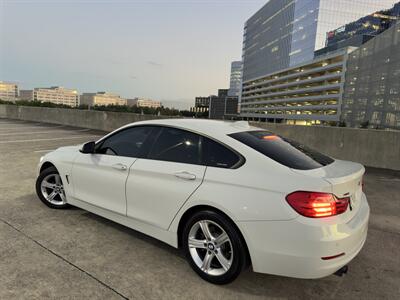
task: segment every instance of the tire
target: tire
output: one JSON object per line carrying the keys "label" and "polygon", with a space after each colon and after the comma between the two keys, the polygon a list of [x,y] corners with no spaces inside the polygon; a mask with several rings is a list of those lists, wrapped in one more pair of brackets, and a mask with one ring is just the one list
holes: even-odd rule
{"label": "tire", "polygon": [[64,209],[69,207],[68,203],[67,205],[62,179],[55,167],[49,167],[42,171],[38,177],[36,181],[36,192],[40,200],[46,205],[51,208],[56,209]]}
{"label": "tire", "polygon": [[188,220],[184,226],[182,234],[182,242],[183,250],[188,261],[193,270],[202,278],[207,281],[214,284],[226,284],[231,282],[237,278],[242,270],[247,264],[247,253],[245,244],[238,230],[231,221],[223,215],[216,212],[207,210],[198,212],[192,215]]}

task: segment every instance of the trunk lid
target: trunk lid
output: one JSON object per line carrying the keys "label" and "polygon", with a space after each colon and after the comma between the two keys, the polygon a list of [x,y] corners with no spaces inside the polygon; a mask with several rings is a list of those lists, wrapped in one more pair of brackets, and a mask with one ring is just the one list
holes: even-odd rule
{"label": "trunk lid", "polygon": [[331,192],[338,198],[350,197],[350,201],[348,209],[343,214],[337,215],[345,222],[349,222],[359,209],[362,195],[362,179],[365,169],[361,164],[342,160],[335,160],[334,162],[326,166],[320,168],[309,170],[298,170],[292,169],[292,171],[308,176],[322,179],[331,184]]}

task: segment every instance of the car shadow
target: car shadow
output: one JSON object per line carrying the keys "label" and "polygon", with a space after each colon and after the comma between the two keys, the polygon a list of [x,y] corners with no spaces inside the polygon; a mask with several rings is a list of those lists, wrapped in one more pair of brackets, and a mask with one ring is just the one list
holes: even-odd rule
{"label": "car shadow", "polygon": [[[322,296],[327,296],[339,288],[340,284],[343,279],[333,275],[322,279],[310,280],[292,278],[252,272],[251,266],[242,272],[242,274],[233,282],[229,284],[220,286],[211,285],[218,290],[224,290],[228,294],[236,293],[256,297],[272,297],[296,299],[308,299],[319,298]],[[186,264],[185,258],[182,251],[171,246],[161,241],[151,237],[133,229],[124,226],[90,212],[84,212],[83,216],[95,222],[101,223],[103,225],[112,227],[113,229],[128,235],[134,239],[137,239],[158,248],[160,251],[164,251],[168,254],[173,255],[179,258]],[[195,280],[199,280],[198,284],[210,284],[204,282],[194,274]]]}
{"label": "car shadow", "polygon": [[[94,221],[102,224],[112,228],[118,231],[140,240],[158,248],[167,251],[167,252],[184,258],[184,256],[179,249],[177,249],[163,242],[145,234],[125,226],[103,217],[87,211],[85,211],[82,215]],[[76,207],[75,207],[75,209],[81,209]]]}
{"label": "car shadow", "polygon": [[[182,251],[154,238],[105,218],[73,206],[69,209],[65,210],[51,210],[41,203],[33,193],[16,198],[15,208],[8,207],[11,213],[10,218],[16,222],[24,226],[29,226],[29,223],[38,217],[43,221],[48,218],[52,218],[52,222],[58,220],[66,226],[83,222],[85,218],[91,222],[101,225],[100,227],[108,227],[122,234],[131,237],[133,241],[140,241],[156,249],[160,257],[175,257],[174,264],[171,268],[176,268],[175,275],[164,281],[169,283],[176,276],[180,277],[181,284],[185,285],[192,285],[201,288],[211,289],[210,292],[220,295],[224,295],[244,298],[251,297],[258,297],[262,298],[269,297],[289,299],[319,299],[323,297],[330,298],[334,295],[339,296],[344,285],[348,285],[350,281],[357,282],[362,278],[356,276],[366,267],[362,257],[356,257],[357,271],[342,278],[333,275],[325,278],[313,280],[308,280],[284,277],[253,272],[250,267],[243,271],[241,275],[233,282],[227,285],[219,286],[210,284],[202,280],[193,272],[189,269]],[[145,253],[150,247],[143,246]],[[350,291],[353,286],[349,285]],[[29,212],[29,217],[25,214]],[[347,280],[350,276],[351,281]]]}

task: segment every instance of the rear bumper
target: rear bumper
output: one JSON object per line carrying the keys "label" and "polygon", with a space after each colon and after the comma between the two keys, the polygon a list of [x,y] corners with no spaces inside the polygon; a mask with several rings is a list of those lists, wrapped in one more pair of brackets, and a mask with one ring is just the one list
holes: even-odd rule
{"label": "rear bumper", "polygon": [[[358,212],[350,221],[344,224],[335,224],[335,218],[317,219],[310,219],[302,217],[286,221],[267,221],[237,222],[244,235],[248,246],[254,271],[264,273],[301,278],[321,278],[332,274],[352,260],[356,256],[363,246],[367,235],[369,215],[369,207],[365,195],[363,194]],[[334,256],[344,252],[346,254],[330,260],[323,260],[322,257]]]}

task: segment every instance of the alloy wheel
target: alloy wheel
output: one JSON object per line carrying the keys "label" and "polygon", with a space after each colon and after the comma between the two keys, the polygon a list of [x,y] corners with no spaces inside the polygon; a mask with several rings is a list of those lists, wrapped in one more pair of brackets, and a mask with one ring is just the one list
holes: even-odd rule
{"label": "alloy wheel", "polygon": [[56,173],[55,173],[47,175],[45,178],[44,177],[41,183],[41,192],[44,198],[50,203],[54,205],[65,205],[66,203],[66,199],[64,190],[60,175]]}
{"label": "alloy wheel", "polygon": [[234,253],[231,241],[228,235],[222,227],[216,223],[210,220],[200,220],[191,227],[188,237],[188,245],[190,254],[197,267],[205,273],[209,275],[218,276],[225,274],[231,268]]}

